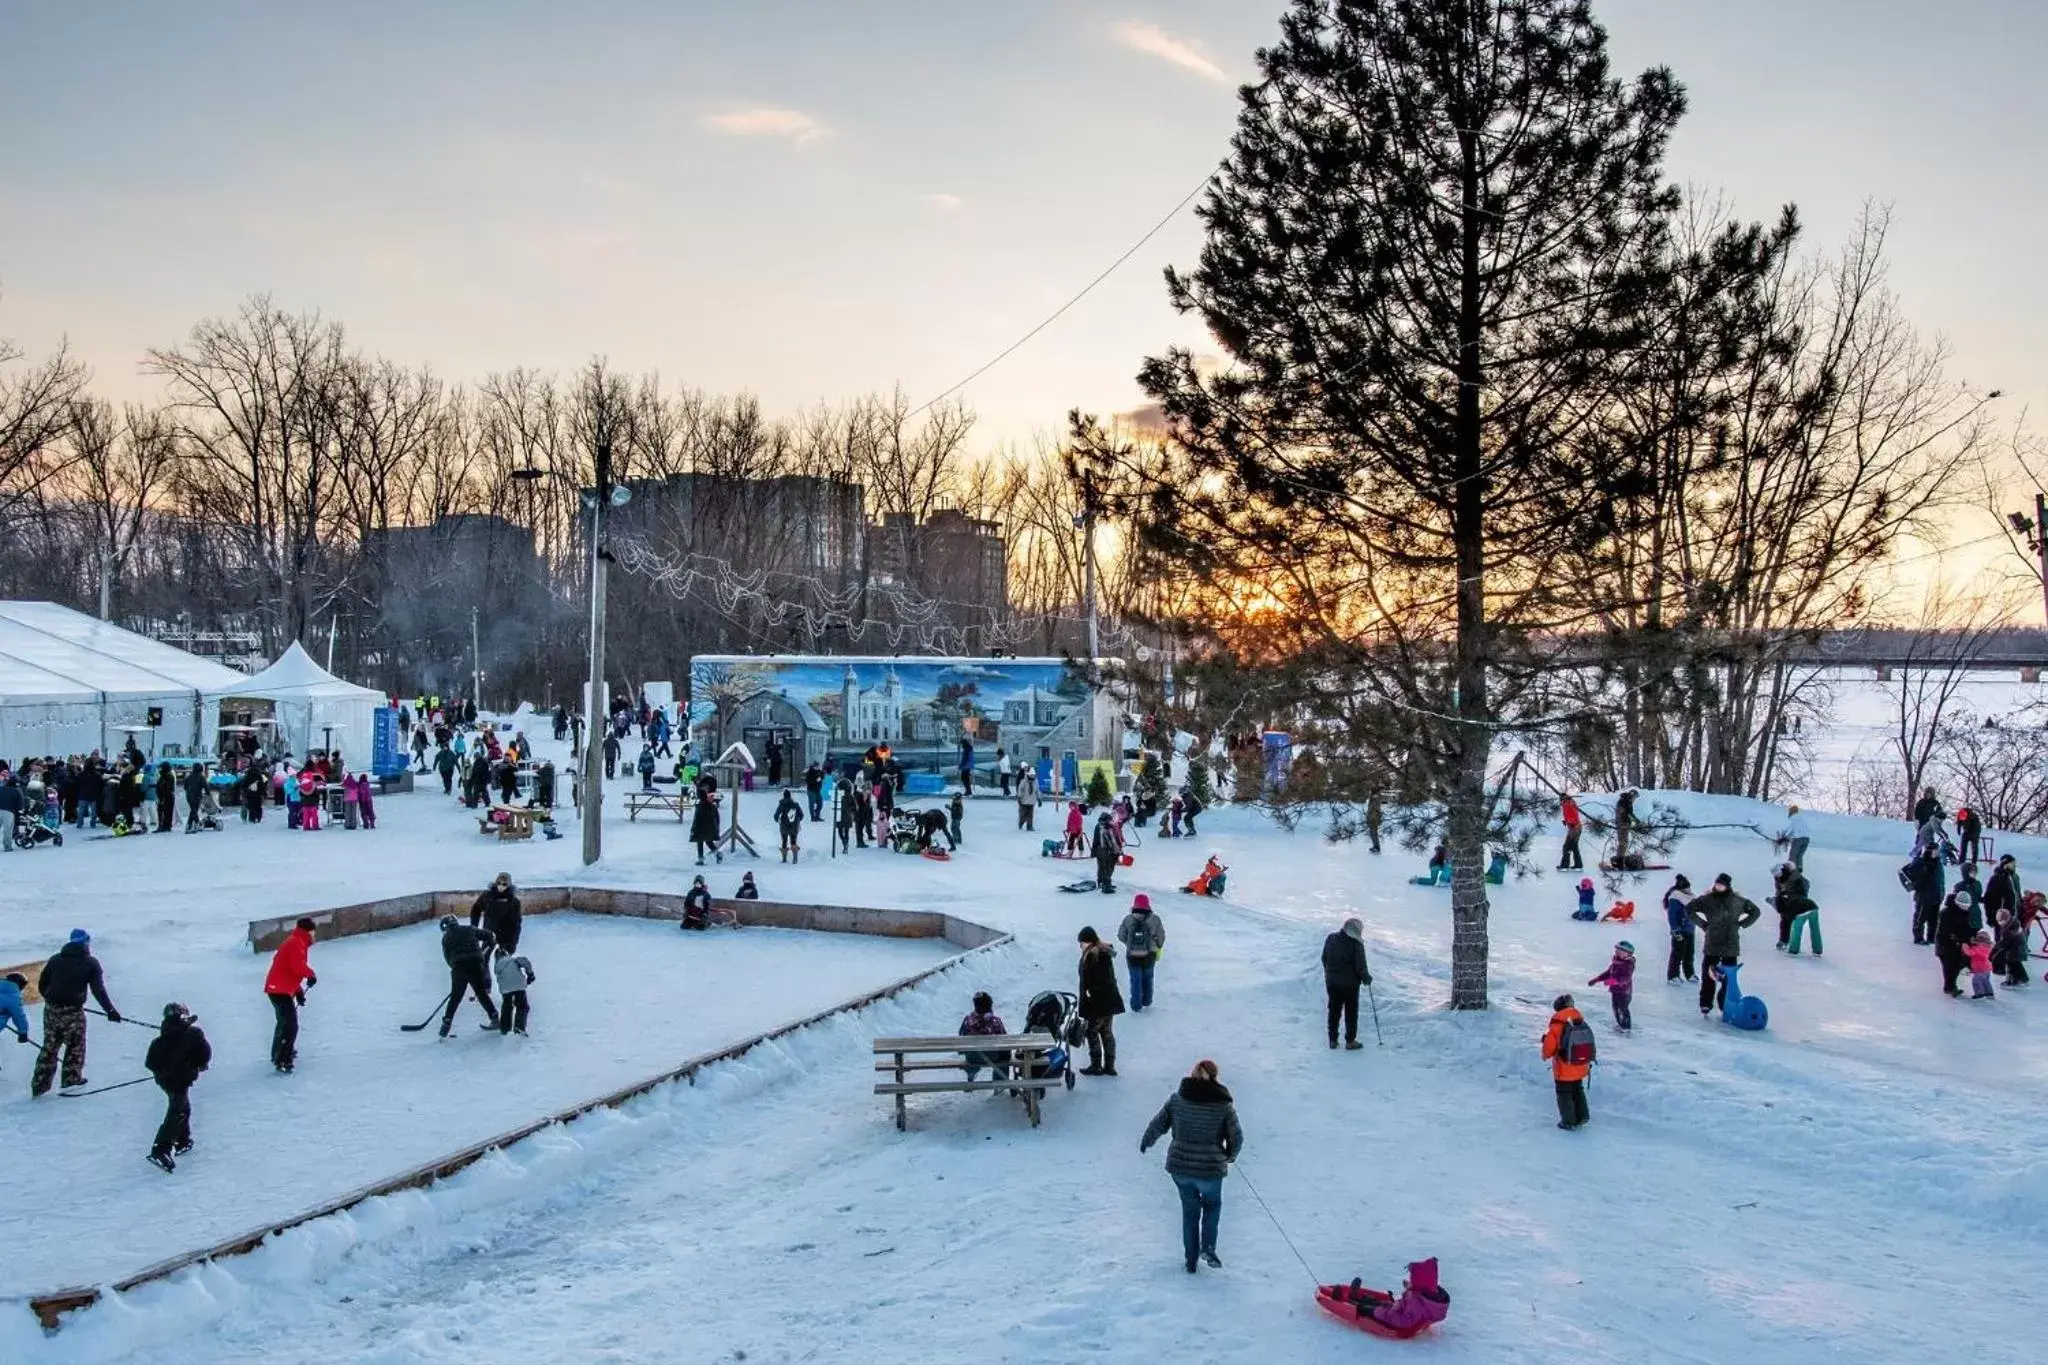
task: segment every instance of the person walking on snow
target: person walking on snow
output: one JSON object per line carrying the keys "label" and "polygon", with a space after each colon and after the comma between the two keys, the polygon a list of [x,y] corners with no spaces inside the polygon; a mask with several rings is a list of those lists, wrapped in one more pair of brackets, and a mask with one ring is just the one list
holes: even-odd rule
{"label": "person walking on snow", "polygon": [[1617,944],[1608,968],[1587,983],[1590,987],[1604,985],[1609,989],[1617,1030],[1627,1035],[1633,1029],[1630,1010],[1635,962],[1634,946],[1629,941],[1623,940]]}
{"label": "person walking on snow", "polygon": [[201,826],[202,811],[209,788],[209,780],[204,764],[194,763],[187,771],[183,783],[187,806],[186,833],[197,832]]}
{"label": "person walking on snow", "polygon": [[1064,825],[1065,841],[1063,851],[1071,856],[1079,856],[1086,850],[1085,819],[1082,807],[1078,800],[1069,800]]}
{"label": "person walking on snow", "polygon": [[1552,1064],[1557,1107],[1560,1116],[1558,1127],[1573,1132],[1590,1121],[1584,1085],[1592,1066],[1590,1031],[1570,994],[1562,994],[1554,1002],[1554,1010],[1542,1042],[1542,1056]]}
{"label": "person walking on snow", "polygon": [[1230,1091],[1220,1083],[1217,1064],[1207,1059],[1199,1061],[1146,1127],[1138,1149],[1143,1153],[1164,1135],[1172,1134],[1165,1166],[1181,1197],[1184,1271],[1195,1275],[1199,1262],[1220,1269],[1217,1245],[1223,1181],[1230,1164],[1240,1156],[1245,1140]]}
{"label": "person walking on snow", "polygon": [[1337,1049],[1340,1018],[1344,1029],[1346,1050],[1360,1050],[1362,1046],[1358,1039],[1359,991],[1372,982],[1364,946],[1362,920],[1353,917],[1345,920],[1340,930],[1327,936],[1322,949],[1322,962],[1328,1005],[1326,1019],[1328,1047]]}
{"label": "person walking on snow", "polygon": [[148,1046],[144,1065],[166,1096],[166,1110],[146,1159],[168,1173],[175,1171],[175,1157],[192,1151],[190,1090],[201,1072],[209,1068],[212,1054],[209,1043],[197,1025],[197,1018],[180,1003],[166,1004],[158,1036]]}
{"label": "person walking on snow", "polygon": [[450,1034],[453,1018],[465,995],[472,992],[488,1018],[485,1027],[496,1027],[500,1011],[491,996],[487,967],[494,940],[489,930],[465,925],[450,914],[440,921],[442,953],[450,974],[450,989],[443,1013],[439,1036],[445,1040]]}
{"label": "person walking on snow", "polygon": [[1792,804],[1787,807],[1788,818],[1786,827],[1781,837],[1786,841],[1790,864],[1803,875],[1803,860],[1810,843],[1810,821],[1798,804]]}
{"label": "person walking on snow", "polygon": [[822,822],[824,771],[817,763],[812,763],[805,770],[804,779],[810,822]]}
{"label": "person walking on snow", "polygon": [[1980,931],[1963,947],[1972,979],[1972,999],[1992,999],[1996,996],[1991,980],[1992,935],[1987,931]]}
{"label": "person walking on snow", "polygon": [[1707,1017],[1718,1004],[1725,1002],[1726,982],[1714,969],[1719,966],[1740,966],[1740,930],[1756,923],[1762,912],[1757,905],[1734,892],[1730,876],[1724,872],[1716,878],[1709,893],[1692,901],[1687,911],[1694,924],[1706,931],[1701,964],[1700,1013]]}
{"label": "person walking on snow", "polygon": [[608,728],[601,745],[606,780],[613,780],[616,776],[616,770],[621,748],[616,731]]}
{"label": "person walking on snow", "polygon": [[1936,923],[1945,893],[1945,870],[1937,847],[1927,846],[1922,848],[1901,872],[1902,879],[1910,886],[1914,900],[1912,928],[1914,945],[1925,945],[1933,942]]}
{"label": "person walking on snow", "polygon": [[1967,949],[1982,927],[1975,921],[1975,911],[1954,891],[1946,897],[1938,916],[1934,941],[1942,975],[1944,992],[1952,997],[1961,996],[1956,979],[1968,963]]}
{"label": "person walking on snow", "polygon": [[1688,907],[1692,898],[1689,879],[1681,874],[1675,876],[1673,885],[1665,894],[1664,903],[1671,940],[1670,952],[1667,964],[1667,983],[1676,984],[1682,980],[1695,981],[1695,926],[1691,920]]}
{"label": "person walking on snow", "polygon": [[805,816],[789,788],[783,788],[781,799],[773,814],[779,833],[779,849],[780,861],[791,863],[799,861],[799,835]]}
{"label": "person walking on snow", "polygon": [[489,932],[496,946],[508,952],[516,952],[521,936],[523,921],[522,907],[509,873],[501,871],[473,904],[469,919],[471,927],[481,927]]}
{"label": "person walking on snow", "polygon": [[1560,810],[1565,833],[1558,870],[1583,870],[1583,864],[1580,846],[1583,819],[1575,800],[1569,793],[1561,797]]}
{"label": "person walking on snow", "polygon": [[317,984],[317,976],[309,966],[309,952],[316,938],[316,927],[313,919],[301,917],[275,953],[265,979],[264,990],[275,1016],[271,1053],[272,1064],[280,1074],[289,1074],[294,1070],[298,1029],[298,1010],[306,1003],[306,991]]}
{"label": "person walking on snow", "polygon": [[69,1089],[88,1084],[84,1073],[87,1045],[85,1003],[89,992],[110,1022],[121,1022],[122,1016],[107,996],[101,964],[90,952],[90,935],[83,928],[74,928],[64,946],[44,965],[36,986],[44,1004],[42,1051],[32,1071],[31,1098],[46,1094],[61,1063],[62,1087]]}
{"label": "person walking on snow", "polygon": [[1027,766],[1020,766],[1017,772],[1015,794],[1018,816],[1018,830],[1035,831],[1035,811],[1039,803],[1039,792],[1035,773]]}
{"label": "person walking on snow", "polygon": [[1076,937],[1081,946],[1078,965],[1078,1011],[1085,1024],[1090,1063],[1080,1074],[1092,1076],[1116,1076],[1116,1042],[1113,1025],[1114,1017],[1124,1012],[1125,1005],[1118,988],[1114,967],[1115,949],[1101,942],[1093,927],[1083,927]]}
{"label": "person walking on snow", "polygon": [[1097,887],[1104,894],[1114,894],[1114,875],[1121,852],[1121,846],[1115,835],[1110,816],[1105,812],[1098,815],[1090,839],[1090,851],[1097,865]]}
{"label": "person walking on snow", "polygon": [[1124,948],[1130,984],[1130,1007],[1133,1012],[1142,1012],[1153,1003],[1153,975],[1158,955],[1162,952],[1166,939],[1163,924],[1153,911],[1148,894],[1138,893],[1117,931],[1117,938]]}
{"label": "person walking on snow", "polygon": [[717,848],[720,832],[720,818],[715,791],[701,788],[691,822],[690,839],[696,850],[696,865],[703,866],[706,852],[711,853],[716,861],[722,863],[722,853]]}

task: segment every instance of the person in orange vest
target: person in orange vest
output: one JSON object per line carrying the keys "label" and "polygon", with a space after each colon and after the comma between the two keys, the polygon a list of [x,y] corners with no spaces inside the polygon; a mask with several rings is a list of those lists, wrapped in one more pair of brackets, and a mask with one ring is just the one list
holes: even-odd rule
{"label": "person in orange vest", "polygon": [[1584,1086],[1595,1057],[1593,1035],[1569,993],[1554,1000],[1554,1011],[1543,1039],[1542,1054],[1552,1065],[1561,1130],[1572,1131],[1584,1126],[1590,1119]]}

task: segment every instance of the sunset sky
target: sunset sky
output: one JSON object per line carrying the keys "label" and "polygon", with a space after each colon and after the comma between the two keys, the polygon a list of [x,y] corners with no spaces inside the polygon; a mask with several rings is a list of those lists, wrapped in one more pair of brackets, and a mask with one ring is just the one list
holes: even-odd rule
{"label": "sunset sky", "polygon": [[[255,291],[344,320],[358,345],[467,381],[515,364],[567,370],[593,353],[714,391],[752,390],[777,411],[900,385],[917,402],[952,384],[1046,316],[1167,212],[1222,157],[1255,46],[1274,36],[1278,0],[1081,3],[751,0],[747,3],[165,3],[0,3],[0,333],[44,353],[66,334],[110,397],[146,396],[137,358]],[[1984,0],[1600,0],[1619,70],[1670,64],[1693,100],[1669,161],[1674,178],[1722,189],[1752,218],[1798,201],[1816,246],[1838,243],[1867,199],[1894,206],[1894,281],[1916,321],[1951,340],[1957,375],[2008,389],[2011,416],[2048,398],[2048,287],[2037,249],[2048,206],[2048,90],[2033,67],[2048,43],[2048,8]],[[988,443],[1055,431],[1069,406],[1115,412],[1139,401],[1132,374],[1148,351],[1201,336],[1166,308],[1159,268],[1193,259],[1198,233],[1187,212],[1063,319],[967,390]]]}

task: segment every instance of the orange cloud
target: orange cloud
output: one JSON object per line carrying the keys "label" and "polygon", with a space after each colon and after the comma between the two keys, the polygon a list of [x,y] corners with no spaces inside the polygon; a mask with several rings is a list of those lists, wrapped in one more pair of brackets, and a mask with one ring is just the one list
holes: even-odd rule
{"label": "orange cloud", "polygon": [[710,114],[704,122],[716,131],[733,136],[767,136],[788,139],[801,146],[829,135],[830,130],[818,119],[799,110],[772,106],[759,106]]}
{"label": "orange cloud", "polygon": [[1126,19],[1115,26],[1112,32],[1121,44],[1136,51],[1155,57],[1210,80],[1228,84],[1230,78],[1216,63],[1206,56],[1196,41],[1174,37],[1153,23]]}

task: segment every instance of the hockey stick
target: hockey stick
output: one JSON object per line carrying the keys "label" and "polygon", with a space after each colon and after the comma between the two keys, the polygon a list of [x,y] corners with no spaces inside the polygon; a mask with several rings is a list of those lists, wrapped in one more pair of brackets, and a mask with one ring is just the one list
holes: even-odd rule
{"label": "hockey stick", "polygon": [[67,1090],[61,1089],[57,1092],[60,1097],[73,1098],[89,1096],[129,1087],[135,1085],[146,1083],[154,1079],[151,1075],[132,1080],[86,1090]]}
{"label": "hockey stick", "polygon": [[442,1001],[437,1004],[427,1017],[417,1024],[400,1025],[401,1031],[410,1032],[416,1032],[421,1031],[428,1027],[448,1002],[450,996],[444,995]]}
{"label": "hockey stick", "polygon": [[157,1031],[161,1031],[161,1025],[147,1023],[124,1015],[117,1018],[107,1015],[103,1012],[87,1006],[84,1011],[105,1018],[114,1018],[115,1022],[127,1023],[150,1028]]}

